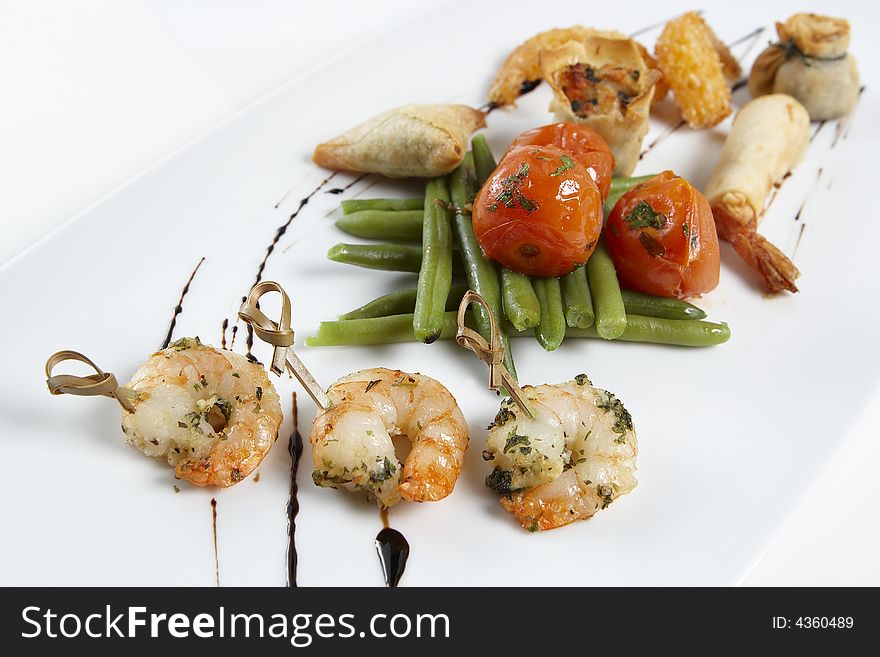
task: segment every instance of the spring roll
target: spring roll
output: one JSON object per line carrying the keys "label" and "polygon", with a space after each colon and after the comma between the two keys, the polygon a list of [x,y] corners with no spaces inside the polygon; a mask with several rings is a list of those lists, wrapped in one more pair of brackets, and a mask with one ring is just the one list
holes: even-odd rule
{"label": "spring roll", "polygon": [[749,77],[749,90],[754,97],[770,93],[786,93],[796,98],[807,110],[812,120],[826,120],[841,117],[852,111],[858,99],[860,82],[855,58],[847,52],[850,40],[850,25],[845,19],[800,13],[792,16],[783,23],[777,23],[776,28],[780,41],[771,45],[758,56]]}
{"label": "spring roll", "polygon": [[770,190],[800,161],[809,143],[810,121],[807,111],[796,99],[784,94],[770,94],[751,100],[739,111],[723,147],[720,159],[704,191],[713,212],[719,236],[730,243],[747,264],[760,275],[768,291],[775,293],[784,290],[798,292],[794,282],[800,272],[785,255],[757,232],[757,224],[764,211]]}
{"label": "spring roll", "polygon": [[582,41],[571,41],[560,47],[542,51],[540,55],[541,70],[544,78],[552,88],[555,95],[550,107],[559,120],[586,125],[601,135],[611,149],[616,161],[614,176],[629,176],[637,164],[643,138],[647,133],[650,108],[655,87],[661,76],[658,70],[648,68],[637,43],[628,38],[603,34],[590,34]]}
{"label": "spring roll", "polygon": [[485,126],[485,113],[467,106],[450,104],[439,105],[411,104],[385,112],[364,122],[335,138],[316,147],[313,157],[314,163],[327,168],[381,174],[390,177],[436,177],[450,172],[460,164],[466,154],[469,137],[474,131]]}

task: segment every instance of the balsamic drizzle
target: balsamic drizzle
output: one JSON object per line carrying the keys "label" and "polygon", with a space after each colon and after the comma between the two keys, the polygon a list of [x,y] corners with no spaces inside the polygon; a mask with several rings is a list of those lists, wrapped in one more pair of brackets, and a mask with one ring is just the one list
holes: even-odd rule
{"label": "balsamic drizzle", "polygon": [[218,551],[217,528],[217,502],[216,498],[212,498],[210,503],[212,510],[213,543],[215,567],[215,574],[216,586],[220,588]]}
{"label": "balsamic drizzle", "polygon": [[734,47],[741,44],[749,39],[753,39],[752,43],[740,59],[742,59],[749,51],[758,37],[765,31],[765,27],[761,26],[761,27],[756,28],[751,32],[725,45],[729,48]]}
{"label": "balsamic drizzle", "polygon": [[263,259],[258,267],[255,279],[253,284],[255,285],[260,282],[269,258],[273,252],[277,244],[281,238],[286,232],[290,225],[315,194],[323,188],[338,172],[334,171],[326,178],[313,190],[307,195],[301,199],[296,210],[288,217],[287,221],[278,228],[270,244],[267,248]]}
{"label": "balsamic drizzle", "polygon": [[806,226],[804,222],[801,226],[795,246],[793,250],[791,258],[793,260],[796,254],[804,233]]}
{"label": "balsamic drizzle", "polygon": [[339,187],[330,189],[325,191],[326,194],[340,195],[365,178],[370,174],[368,173],[364,173],[343,187]]}
{"label": "balsamic drizzle", "polygon": [[194,280],[195,276],[205,259],[204,255],[197,264],[183,288],[177,304],[174,309],[166,336],[160,348],[161,349],[167,348],[171,341],[178,316],[180,315],[183,309],[182,305],[184,298],[188,292],[191,284]]}
{"label": "balsamic drizzle", "polygon": [[295,520],[299,510],[297,476],[298,468],[303,449],[302,437],[298,429],[296,395],[293,391],[292,398],[292,415],[293,427],[288,448],[291,460],[289,498],[287,506],[288,526],[287,561],[287,587],[297,587],[296,576],[298,559],[295,543],[295,533],[296,527]]}
{"label": "balsamic drizzle", "polygon": [[[258,268],[253,285],[255,285],[261,281],[263,273],[270,257],[274,251],[277,244],[281,238],[286,232],[292,222],[315,195],[332,179],[337,175],[338,171],[334,171],[318,184],[317,187],[299,201],[298,207],[290,214],[286,222],[277,228],[272,240],[267,248],[264,256]],[[252,362],[259,362],[252,353],[254,341],[253,336],[253,330],[251,326],[247,324],[246,354],[246,358]],[[246,297],[242,297],[242,302],[246,301]]]}
{"label": "balsamic drizzle", "polygon": [[685,125],[684,119],[680,119],[678,123],[669,127],[649,144],[639,155],[639,160],[643,159],[653,148],[677,131]]}
{"label": "balsamic drizzle", "polygon": [[229,321],[226,317],[223,321],[221,328],[221,348],[226,350],[227,345],[226,336],[226,332],[228,327]]}
{"label": "balsamic drizzle", "polygon": [[376,535],[375,545],[387,587],[397,587],[406,567],[410,551],[410,547],[404,536],[398,531],[389,527],[388,510],[383,507],[380,512],[384,528]]}

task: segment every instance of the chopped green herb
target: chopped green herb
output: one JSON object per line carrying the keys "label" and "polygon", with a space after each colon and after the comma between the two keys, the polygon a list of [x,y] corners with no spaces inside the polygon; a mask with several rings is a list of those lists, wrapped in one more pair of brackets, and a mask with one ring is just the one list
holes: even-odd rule
{"label": "chopped green herb", "polygon": [[516,426],[508,435],[503,452],[508,453],[517,446],[523,446],[527,447],[527,451],[522,451],[525,455],[531,451],[530,440],[528,436],[516,434]]}
{"label": "chopped green herb", "polygon": [[203,414],[196,412],[190,412],[184,416],[189,419],[189,426],[193,427],[197,427],[203,419]]}
{"label": "chopped green herb", "polygon": [[381,483],[392,477],[394,472],[396,471],[396,466],[392,464],[388,457],[385,457],[381,469],[370,474],[370,481],[374,483]]}
{"label": "chopped green herb", "polygon": [[616,419],[611,429],[619,436],[614,440],[619,444],[625,443],[625,433],[633,429],[633,424],[631,415],[620,400],[616,398],[614,394],[607,391],[603,391],[605,398],[596,406],[601,410],[614,413]]}
{"label": "chopped green herb", "polygon": [[608,485],[598,484],[596,488],[597,490],[597,494],[601,500],[602,504],[601,508],[604,509],[608,507],[613,501],[613,491],[612,487]]}
{"label": "chopped green herb", "polygon": [[550,173],[550,176],[554,177],[562,175],[566,171],[574,168],[575,164],[573,160],[567,155],[561,155],[560,159],[562,163],[557,169]]}
{"label": "chopped green herb", "polygon": [[487,428],[488,431],[496,427],[502,426],[510,420],[516,420],[516,414],[507,406],[502,406],[496,415],[492,423]]}
{"label": "chopped green herb", "polygon": [[512,485],[512,471],[503,469],[496,467],[490,475],[486,477],[485,484],[487,487],[500,493],[507,494],[513,492]]}
{"label": "chopped green herb", "polygon": [[662,229],[666,224],[668,220],[666,216],[662,213],[656,212],[646,201],[641,200],[625,218],[625,220],[631,229],[650,227],[657,229]]}
{"label": "chopped green herb", "polygon": [[577,375],[574,379],[577,385],[581,386],[588,385],[592,385],[590,380],[586,374],[581,373]]}
{"label": "chopped green herb", "polygon": [[496,197],[496,202],[489,206],[490,211],[496,210],[499,202],[508,208],[514,208],[517,204],[523,209],[529,212],[539,209],[537,203],[533,200],[526,197],[519,189],[523,182],[528,176],[530,171],[530,166],[527,162],[523,162],[515,173],[502,180],[503,191]]}

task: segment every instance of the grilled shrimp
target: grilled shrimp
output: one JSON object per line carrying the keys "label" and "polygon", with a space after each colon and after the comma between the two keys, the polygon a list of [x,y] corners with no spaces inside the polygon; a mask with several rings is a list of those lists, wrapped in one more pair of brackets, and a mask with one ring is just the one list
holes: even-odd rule
{"label": "grilled shrimp", "polygon": [[[467,425],[454,397],[442,384],[427,376],[382,368],[374,368],[353,373],[334,383],[328,391],[333,406],[316,417],[310,437],[315,468],[312,478],[317,485],[367,491],[381,506],[390,507],[402,499],[417,502],[441,500],[451,493],[461,470],[468,441]],[[403,465],[398,461],[392,440],[393,436],[406,436],[412,441],[412,448]]]}
{"label": "grilled shrimp", "polygon": [[612,393],[593,387],[587,376],[582,374],[571,381],[555,385],[524,386],[523,390],[533,409],[536,418],[531,419],[514,405],[511,399],[505,401],[490,428],[483,458],[494,465],[494,471],[487,477],[486,486],[506,495],[501,501],[503,507],[514,515],[525,530],[533,531],[556,528],[581,519],[589,518],[635,487],[637,440],[630,413]]}
{"label": "grilled shrimp", "polygon": [[155,353],[140,367],[126,387],[137,393],[133,401],[135,412],[123,414],[122,427],[127,442],[149,456],[165,458],[175,469],[176,476],[198,486],[230,486],[245,478],[257,467],[276,440],[282,419],[279,397],[263,368],[240,355],[203,344],[196,338],[184,338]]}

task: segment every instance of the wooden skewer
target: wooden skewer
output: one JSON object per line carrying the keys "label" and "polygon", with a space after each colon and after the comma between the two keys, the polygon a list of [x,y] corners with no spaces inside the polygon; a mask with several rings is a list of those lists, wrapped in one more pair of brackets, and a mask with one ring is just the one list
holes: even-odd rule
{"label": "wooden skewer", "polygon": [[[508,392],[519,407],[529,418],[534,419],[534,414],[523,391],[516,380],[503,364],[504,347],[501,343],[497,321],[489,305],[483,297],[473,290],[469,290],[463,297],[459,306],[457,318],[457,333],[456,340],[459,345],[473,352],[481,360],[489,366],[489,388],[496,391],[503,387]],[[470,304],[476,302],[484,307],[489,318],[490,324],[490,340],[488,343],[482,335],[465,325],[465,315]]]}
{"label": "wooden skewer", "polygon": [[[126,412],[133,413],[135,410],[131,400],[137,395],[132,390],[119,386],[114,374],[102,371],[91,359],[80,353],[70,350],[63,350],[55,353],[47,360],[45,368],[47,386],[52,395],[68,394],[80,396],[104,396],[114,398]],[[96,373],[82,377],[68,374],[53,375],[52,370],[62,362],[73,360],[82,362],[93,368]]]}
{"label": "wooden skewer", "polygon": [[[272,281],[262,281],[252,288],[247,298],[242,304],[238,314],[241,319],[251,326],[257,336],[274,347],[270,370],[279,376],[285,369],[289,370],[299,381],[317,405],[326,411],[332,405],[326,393],[293,350],[294,332],[290,327],[291,317],[291,304],[288,296],[279,283]],[[258,307],[259,299],[268,292],[278,292],[281,296],[282,307],[280,321],[276,322],[267,317]]]}

